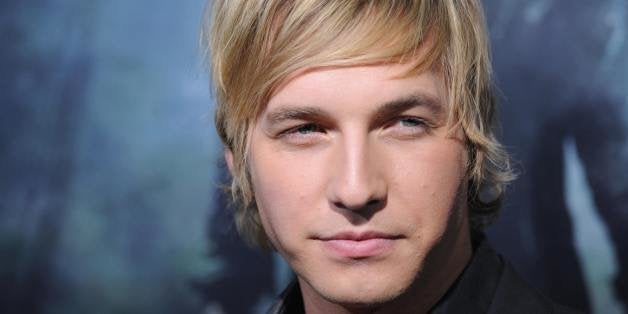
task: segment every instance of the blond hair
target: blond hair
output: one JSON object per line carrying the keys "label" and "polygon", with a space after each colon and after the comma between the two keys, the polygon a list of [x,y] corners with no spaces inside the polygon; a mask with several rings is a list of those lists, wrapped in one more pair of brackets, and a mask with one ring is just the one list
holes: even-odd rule
{"label": "blond hair", "polygon": [[[490,76],[491,72],[487,34],[480,0],[336,0],[216,0],[207,18],[202,37],[211,57],[211,73],[214,85],[216,102],[215,125],[223,144],[232,152],[234,161],[231,191],[235,206],[235,223],[241,235],[255,244],[265,246],[269,244],[260,222],[247,168],[247,158],[249,129],[263,110],[270,96],[289,75],[303,68],[331,66],[347,66],[378,62],[407,62],[430,37],[430,44],[427,51],[409,74],[417,73],[431,66],[437,66],[443,71],[450,101],[449,116],[451,129],[461,127],[466,137],[469,155],[468,175],[469,181],[468,203],[472,230],[481,231],[497,214],[505,185],[514,178],[506,154],[494,135],[493,119],[495,106]],[[481,198],[481,186],[492,192],[489,200]]]}

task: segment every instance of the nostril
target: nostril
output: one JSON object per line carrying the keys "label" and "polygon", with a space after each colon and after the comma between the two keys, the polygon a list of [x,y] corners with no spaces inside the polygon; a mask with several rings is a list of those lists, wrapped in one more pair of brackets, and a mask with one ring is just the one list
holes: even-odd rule
{"label": "nostril", "polygon": [[369,221],[376,213],[385,208],[387,202],[385,197],[383,198],[374,198],[364,202],[350,204],[342,201],[338,201],[330,203],[334,210],[346,217],[352,224],[359,225],[363,224]]}
{"label": "nostril", "polygon": [[357,204],[353,205],[347,204],[341,201],[335,202],[333,202],[334,206],[338,208],[348,209],[353,211],[357,211],[366,210],[379,206],[379,204],[383,201],[379,199],[371,199],[365,203]]}
{"label": "nostril", "polygon": [[348,209],[348,207],[341,202],[333,202],[333,205],[338,208]]}

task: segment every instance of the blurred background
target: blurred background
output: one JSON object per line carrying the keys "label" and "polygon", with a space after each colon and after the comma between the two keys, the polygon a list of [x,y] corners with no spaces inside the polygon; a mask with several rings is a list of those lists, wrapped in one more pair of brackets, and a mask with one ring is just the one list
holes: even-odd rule
{"label": "blurred background", "polygon": [[[221,148],[213,129],[213,104],[197,39],[205,1],[124,0],[2,0],[0,8],[0,313],[262,313],[292,275],[278,256],[247,249],[237,237],[218,186],[227,178],[220,160]],[[495,80],[500,91],[502,139],[514,157],[521,176],[511,189],[499,221],[487,231],[490,240],[532,284],[557,301],[594,313],[624,313],[628,302],[628,110],[628,0],[484,0],[493,48]]]}

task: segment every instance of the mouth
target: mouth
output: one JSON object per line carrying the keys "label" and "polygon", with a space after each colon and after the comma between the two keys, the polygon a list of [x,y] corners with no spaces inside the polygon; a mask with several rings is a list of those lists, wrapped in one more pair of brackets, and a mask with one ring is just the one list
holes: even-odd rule
{"label": "mouth", "polygon": [[321,237],[316,239],[321,241],[325,250],[333,256],[343,259],[362,259],[382,256],[391,251],[396,243],[403,236],[397,235],[370,231],[361,233],[351,232],[343,232],[332,235],[328,237]]}

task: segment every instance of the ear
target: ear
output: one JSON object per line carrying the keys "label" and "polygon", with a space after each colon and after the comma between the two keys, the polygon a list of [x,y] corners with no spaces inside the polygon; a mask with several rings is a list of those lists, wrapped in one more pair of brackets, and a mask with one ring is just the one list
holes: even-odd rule
{"label": "ear", "polygon": [[232,176],[234,175],[234,167],[233,154],[231,150],[227,148],[225,148],[224,152],[224,156],[228,169]]}

